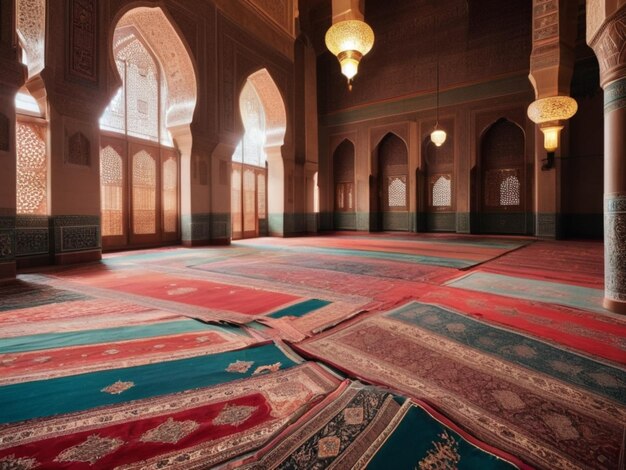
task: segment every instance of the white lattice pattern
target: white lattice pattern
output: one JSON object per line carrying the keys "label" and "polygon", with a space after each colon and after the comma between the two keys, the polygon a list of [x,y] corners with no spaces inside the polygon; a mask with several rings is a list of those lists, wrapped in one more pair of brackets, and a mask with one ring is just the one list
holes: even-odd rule
{"label": "white lattice pattern", "polygon": [[102,236],[114,236],[123,235],[123,162],[122,158],[110,145],[101,150],[100,158],[102,222]]}
{"label": "white lattice pattern", "polygon": [[388,179],[388,207],[393,208],[401,208],[406,207],[406,176],[390,176]]}
{"label": "white lattice pattern", "polygon": [[45,126],[17,121],[16,127],[17,169],[16,187],[17,195],[16,201],[17,205],[16,210],[18,214],[28,214],[45,215],[47,211],[47,159],[46,144],[44,138],[46,130]]}
{"label": "white lattice pattern", "polygon": [[500,206],[516,206],[520,205],[520,182],[517,176],[510,175],[503,180],[500,185]]}
{"label": "white lattice pattern", "polygon": [[154,234],[156,231],[156,164],[154,158],[144,150],[143,150],[134,155],[133,160],[133,169],[132,188],[133,198],[132,202],[133,206],[133,230],[135,234]]}
{"label": "white lattice pattern", "polygon": [[432,205],[435,207],[450,207],[452,198],[451,183],[451,179],[448,178],[442,175],[436,181],[433,185],[432,190]]}
{"label": "white lattice pattern", "polygon": [[264,148],[266,140],[265,133],[265,115],[263,106],[252,84],[248,81],[242,91],[240,97],[240,110],[245,132],[242,140],[237,147],[233,156],[233,161],[245,163],[250,165],[264,167],[267,159]]}

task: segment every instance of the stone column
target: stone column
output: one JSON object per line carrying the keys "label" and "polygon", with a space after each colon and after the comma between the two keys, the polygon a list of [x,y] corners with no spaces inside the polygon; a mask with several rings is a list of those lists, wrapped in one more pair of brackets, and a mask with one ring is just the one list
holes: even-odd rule
{"label": "stone column", "polygon": [[605,308],[626,315],[626,51],[626,2],[620,2],[620,6],[616,7],[614,2],[587,1],[587,42],[594,50],[599,61],[601,85],[604,91],[604,221],[605,263],[605,293],[604,304]]}
{"label": "stone column", "polygon": [[15,29],[15,4],[13,0],[3,0],[0,4],[0,279],[9,279],[15,277],[16,270],[15,255],[16,247],[15,243],[16,197],[16,178],[15,107],[14,100],[17,91],[26,79],[26,68],[19,62]]}
{"label": "stone column", "polygon": [[[540,99],[555,96],[569,96],[575,56],[574,51],[576,37],[577,3],[566,0],[533,0],[533,47],[530,60],[530,71],[529,78],[535,90],[535,99]],[[536,134],[534,178],[535,182],[534,207],[535,217],[535,234],[541,237],[554,238],[558,236],[558,215],[560,211],[559,182],[559,166],[556,162],[556,170],[543,167],[548,155],[543,146],[543,134],[537,129]],[[560,148],[555,152],[557,157],[562,153]]]}
{"label": "stone column", "polygon": [[55,264],[68,264],[101,259],[100,213],[99,118],[106,107],[114,90],[109,89],[104,71],[109,68],[106,39],[108,25],[104,20],[103,3],[92,0],[71,1],[66,0],[48,9],[47,16],[48,37],[55,38],[55,46],[48,49],[46,57],[46,66],[41,74],[47,91],[49,112],[50,163],[49,174],[51,247]]}

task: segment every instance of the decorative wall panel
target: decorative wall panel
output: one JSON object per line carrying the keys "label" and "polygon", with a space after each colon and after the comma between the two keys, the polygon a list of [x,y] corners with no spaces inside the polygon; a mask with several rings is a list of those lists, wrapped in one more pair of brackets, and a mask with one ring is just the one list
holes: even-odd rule
{"label": "decorative wall panel", "polygon": [[69,26],[68,30],[69,38],[68,58],[70,75],[96,83],[98,82],[97,63],[97,10],[98,6],[96,0],[69,0]]}
{"label": "decorative wall panel", "polygon": [[48,188],[47,177],[48,160],[45,136],[47,130],[46,125],[17,121],[16,126],[17,171],[17,202],[16,213],[21,214],[33,214],[42,215],[47,213],[47,192]]}
{"label": "decorative wall panel", "polygon": [[54,229],[54,245],[55,253],[69,252],[74,251],[86,251],[100,248],[100,218],[96,216],[78,216],[66,215],[64,216],[53,216],[52,221]]}

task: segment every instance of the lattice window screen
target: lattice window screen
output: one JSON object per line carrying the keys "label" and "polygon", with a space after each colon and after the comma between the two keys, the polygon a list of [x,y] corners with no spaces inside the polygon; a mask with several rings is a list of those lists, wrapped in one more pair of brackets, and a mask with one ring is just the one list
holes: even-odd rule
{"label": "lattice window screen", "polygon": [[123,84],[109,104],[100,120],[100,124],[103,129],[124,133],[126,129],[125,105],[126,95],[125,91],[126,85],[125,79],[126,73],[126,66],[124,61],[120,60],[116,60],[116,65],[119,73],[122,78]]}
{"label": "lattice window screen", "polygon": [[491,207],[512,206],[519,206],[521,202],[521,193],[520,195],[521,185],[519,175],[519,170],[515,169],[498,169],[494,170],[487,170],[485,173],[485,206]]}
{"label": "lattice window screen", "polygon": [[407,194],[406,187],[406,176],[390,176],[387,181],[388,185],[388,207],[393,208],[402,208],[406,207]]}
{"label": "lattice window screen", "polygon": [[266,208],[266,176],[265,172],[258,172],[257,175],[257,186],[258,208],[258,215],[259,219],[264,219],[267,217]]}
{"label": "lattice window screen", "polygon": [[133,156],[132,182],[133,206],[133,230],[135,234],[152,234],[156,233],[156,161],[146,150],[142,150]]}
{"label": "lattice window screen", "polygon": [[118,236],[124,234],[123,215],[123,159],[110,145],[101,150],[100,158],[102,223],[102,236]]}
{"label": "lattice window screen", "polygon": [[16,124],[17,175],[16,188],[17,193],[16,204],[16,213],[21,214],[45,215],[47,211],[47,171],[48,161],[45,138],[46,126],[32,123],[18,122]]}
{"label": "lattice window screen", "polygon": [[164,161],[162,171],[162,194],[163,220],[164,231],[172,233],[177,231],[178,210],[178,170],[177,159],[174,157],[169,157]]}
{"label": "lattice window screen", "polygon": [[124,58],[127,64],[126,77],[127,123],[127,131],[129,135],[145,138],[151,140],[158,140],[159,130],[159,76],[158,69],[154,60],[143,44],[136,38],[118,53],[118,58]]}
{"label": "lattice window screen", "polygon": [[244,223],[244,232],[251,232],[256,230],[256,190],[255,185],[256,179],[254,171],[247,169],[244,170],[243,185],[243,205],[244,217],[243,215]]}
{"label": "lattice window screen", "polygon": [[448,175],[441,175],[436,179],[432,185],[432,207],[451,207],[452,198],[451,177]]}
{"label": "lattice window screen", "polygon": [[240,109],[245,131],[242,148],[243,163],[255,166],[264,166],[266,161],[266,155],[264,150],[265,142],[265,115],[263,106],[252,84],[247,82],[242,91],[240,97]]}
{"label": "lattice window screen", "polygon": [[240,167],[236,168],[233,168],[231,176],[231,202],[232,224],[232,228],[233,234],[240,233],[242,232],[242,221],[241,178],[241,172]]}
{"label": "lattice window screen", "polygon": [[500,187],[500,205],[505,206],[520,206],[520,181],[516,175],[509,175],[501,182]]}

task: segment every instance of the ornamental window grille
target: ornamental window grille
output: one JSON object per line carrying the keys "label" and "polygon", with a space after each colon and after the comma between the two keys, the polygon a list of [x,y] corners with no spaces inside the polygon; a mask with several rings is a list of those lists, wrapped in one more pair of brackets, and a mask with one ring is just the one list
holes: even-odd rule
{"label": "ornamental window grille", "polygon": [[172,233],[177,231],[178,209],[178,165],[176,157],[172,155],[165,158],[162,167],[162,196],[163,218],[163,229],[165,232]]}
{"label": "ornamental window grille", "polygon": [[262,103],[254,87],[250,82],[246,82],[246,84],[243,88],[240,97],[240,109],[245,131],[242,139],[239,143],[232,158],[234,162],[244,163],[250,165],[261,167],[265,167],[267,157],[264,149],[266,138],[265,114]]}
{"label": "ornamental window grille", "polygon": [[156,233],[156,163],[154,157],[144,150],[141,150],[133,156],[132,173],[132,197],[133,219],[133,232],[138,235],[151,234]]}
{"label": "ornamental window grille", "polygon": [[521,203],[521,185],[518,169],[496,169],[485,171],[485,206],[490,207],[498,207],[519,206]]}
{"label": "ornamental window grille", "polygon": [[120,236],[124,234],[123,202],[124,165],[122,157],[112,146],[106,146],[101,152],[100,159],[102,223],[102,236]]}
{"label": "ornamental window grille", "polygon": [[451,177],[448,175],[441,175],[436,179],[432,185],[432,207],[451,207],[452,203],[452,192]]}
{"label": "ornamental window grille", "polygon": [[231,202],[232,224],[233,237],[240,237],[242,232],[243,223],[242,218],[242,176],[241,165],[233,164],[233,168],[231,176]]}
{"label": "ornamental window grille", "polygon": [[406,176],[389,176],[388,179],[388,208],[405,208],[406,206],[407,195],[406,186]]}
{"label": "ornamental window grille", "polygon": [[516,175],[510,175],[503,180],[500,185],[500,205],[505,206],[516,206],[520,205],[520,182]]}
{"label": "ornamental window grille", "polygon": [[106,109],[100,120],[101,129],[131,136],[171,146],[172,142],[170,134],[165,125],[168,99],[166,81],[161,78],[163,74],[157,62],[148,47],[134,30],[130,29],[117,38],[114,52],[116,65],[123,84]]}
{"label": "ornamental window grille", "polygon": [[16,182],[16,214],[46,215],[47,211],[47,196],[48,186],[47,182],[48,168],[48,157],[45,137],[47,129],[47,125],[28,122],[22,122],[18,120],[16,124],[16,151],[17,155]]}

